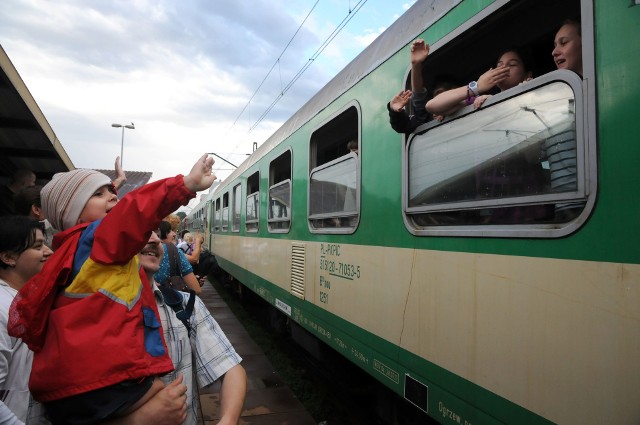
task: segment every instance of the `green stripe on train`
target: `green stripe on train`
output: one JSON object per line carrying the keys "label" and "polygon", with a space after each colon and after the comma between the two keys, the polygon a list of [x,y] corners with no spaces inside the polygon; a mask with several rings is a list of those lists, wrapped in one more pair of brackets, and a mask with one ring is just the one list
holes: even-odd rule
{"label": "green stripe on train", "polygon": [[[402,397],[404,393],[404,376],[408,374],[428,387],[428,414],[442,423],[451,424],[496,424],[513,423],[533,425],[553,423],[501,397],[354,325],[310,303],[300,299],[279,287],[220,257],[216,257],[221,267],[270,304],[281,311],[288,305],[291,309],[289,317],[321,341],[334,349],[362,369]],[[464,400],[454,395],[465,394]],[[494,412],[492,416],[485,412]]]}

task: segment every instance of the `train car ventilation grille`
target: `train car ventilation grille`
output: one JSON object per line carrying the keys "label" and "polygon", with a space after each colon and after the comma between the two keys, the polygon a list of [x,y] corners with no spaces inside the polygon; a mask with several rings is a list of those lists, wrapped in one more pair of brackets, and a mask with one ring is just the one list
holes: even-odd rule
{"label": "train car ventilation grille", "polygon": [[294,243],[292,244],[291,259],[291,293],[299,298],[304,299],[305,297],[305,268],[306,248],[305,244]]}

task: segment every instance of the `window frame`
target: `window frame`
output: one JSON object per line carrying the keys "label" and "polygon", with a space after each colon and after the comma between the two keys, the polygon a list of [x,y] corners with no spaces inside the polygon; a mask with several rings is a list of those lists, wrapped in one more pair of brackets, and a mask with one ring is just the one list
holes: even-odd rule
{"label": "window frame", "polygon": [[[222,194],[222,199],[221,232],[228,233],[230,228],[229,223],[229,203],[230,193],[226,192]],[[226,201],[226,207],[225,204],[225,199]]]}
{"label": "window frame", "polygon": [[[260,172],[256,171],[247,178],[247,191],[245,207],[245,231],[248,232],[255,233],[259,231],[260,213]],[[247,210],[251,202],[248,198],[256,198],[256,201],[253,201],[255,205],[256,219],[249,219],[248,211]],[[255,179],[257,183],[257,189],[249,194],[249,191],[253,189],[253,184],[249,184]]]}
{"label": "window frame", "polygon": [[[589,98],[585,94],[587,82],[583,81],[576,73],[564,70],[556,70],[543,75],[531,81],[490,97],[483,106],[484,110],[525,93],[558,81],[568,84],[574,92],[577,171],[577,191],[530,195],[522,198],[523,202],[516,202],[515,197],[465,201],[447,204],[437,204],[426,207],[409,207],[409,152],[415,139],[444,124],[459,121],[459,125],[464,125],[464,120],[475,112],[473,105],[467,106],[442,122],[430,121],[418,127],[414,133],[409,136],[403,150],[402,169],[402,197],[403,219],[409,232],[418,236],[526,237],[545,238],[555,238],[565,236],[577,230],[587,219],[595,202],[595,188],[593,184],[596,179],[597,168],[594,156],[595,142],[587,129]],[[571,201],[581,196],[586,199],[585,206],[578,216],[572,220],[564,223],[526,224],[486,224],[470,225],[466,224],[418,226],[412,218],[413,214],[464,210],[492,207],[530,205],[534,202]]]}
{"label": "window frame", "polygon": [[[232,187],[232,192],[233,196],[231,210],[232,215],[231,218],[231,233],[239,233],[241,227],[242,205],[242,183],[238,183]],[[235,210],[237,206],[237,211]]]}
{"label": "window frame", "polygon": [[[292,227],[293,213],[293,175],[293,152],[291,148],[287,148],[270,161],[269,166],[269,185],[267,193],[267,228],[270,233],[289,233]],[[288,218],[271,218],[271,193],[274,188],[277,188],[285,184],[289,184],[289,197],[290,205],[289,210],[290,214]],[[282,158],[287,152],[289,155],[289,178],[285,179],[271,185],[271,179],[273,174],[274,164]],[[290,224],[285,228],[279,228],[271,226],[274,223],[282,223],[287,222]]]}
{"label": "window frame", "polygon": [[[307,177],[307,225],[310,233],[317,234],[354,234],[360,224],[361,214],[361,168],[362,164],[361,157],[363,151],[362,134],[362,110],[360,104],[357,100],[353,99],[347,103],[341,108],[320,124],[311,132],[309,139],[309,169]],[[337,213],[329,214],[311,215],[311,176],[317,172],[349,159],[354,157],[356,161],[356,191],[355,195],[356,213],[352,215],[346,215]],[[327,127],[341,125],[335,121],[340,120],[342,115],[346,114],[350,108],[354,108],[357,119],[355,125],[357,133],[355,138],[358,143],[358,154],[350,152],[336,158],[320,165],[313,166],[317,157],[317,150],[314,145],[319,143],[313,139],[317,132],[327,128]],[[312,220],[327,218],[342,218],[344,217],[355,217],[356,219],[353,225],[334,227],[317,227],[313,224]]]}
{"label": "window frame", "polygon": [[213,233],[220,233],[221,229],[221,197],[217,197],[213,202]]}
{"label": "window frame", "polygon": [[[350,234],[354,233],[358,226],[360,218],[360,190],[359,155],[354,153],[349,153],[312,169],[309,175],[307,207],[309,229],[311,233],[333,233]],[[340,212],[315,214],[311,214],[311,181],[314,174],[333,167],[339,163],[348,161],[355,158],[356,170],[355,205],[355,214],[346,214],[344,211]],[[343,218],[349,218],[354,216],[357,219],[353,225],[345,226],[341,226],[333,228],[327,227],[314,227],[312,220],[322,219]]]}

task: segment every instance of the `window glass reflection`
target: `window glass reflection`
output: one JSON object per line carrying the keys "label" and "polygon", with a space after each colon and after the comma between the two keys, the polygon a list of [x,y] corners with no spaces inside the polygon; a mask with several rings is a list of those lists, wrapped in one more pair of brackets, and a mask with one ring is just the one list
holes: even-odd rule
{"label": "window glass reflection", "polygon": [[[419,225],[442,224],[502,224],[561,221],[572,217],[560,217],[560,211],[573,210],[574,217],[583,205],[583,200],[568,202],[550,202],[543,195],[572,192],[579,198],[577,179],[576,142],[574,96],[571,87],[561,82],[556,82],[496,104],[492,105],[436,127],[414,138],[409,150],[408,206],[417,210],[433,211],[429,216],[415,217]],[[510,200],[497,202],[494,209],[486,200]],[[516,206],[525,202],[532,205]],[[463,208],[455,205],[464,202]],[[448,210],[446,214],[435,212]]]}
{"label": "window glass reflection", "polygon": [[[272,224],[272,228],[284,229],[288,228],[288,223],[291,217],[290,208],[290,181],[289,180],[278,183],[269,189],[269,220]],[[277,222],[283,223],[279,226]]]}
{"label": "window glass reflection", "polygon": [[340,215],[357,213],[356,197],[357,179],[357,165],[355,157],[349,157],[336,163],[331,163],[324,168],[312,172],[310,179],[310,208],[309,212],[310,216],[325,214]]}

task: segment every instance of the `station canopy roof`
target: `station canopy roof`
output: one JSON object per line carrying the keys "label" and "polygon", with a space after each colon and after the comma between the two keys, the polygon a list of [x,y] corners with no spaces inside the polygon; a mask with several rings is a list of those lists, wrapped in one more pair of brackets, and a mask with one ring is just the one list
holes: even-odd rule
{"label": "station canopy roof", "polygon": [[35,172],[39,183],[48,180],[56,173],[70,170],[75,168],[72,162],[20,76],[2,47],[0,45],[0,182],[6,183],[17,169],[24,168],[30,169]]}
{"label": "station canopy roof", "polygon": [[[118,198],[120,199],[128,193],[133,190],[139,187],[145,185],[149,181],[152,176],[152,172],[130,171],[126,171],[126,176],[127,180],[118,190]],[[108,176],[112,181],[116,179],[116,174],[115,170],[108,170],[98,169],[96,170]]]}

